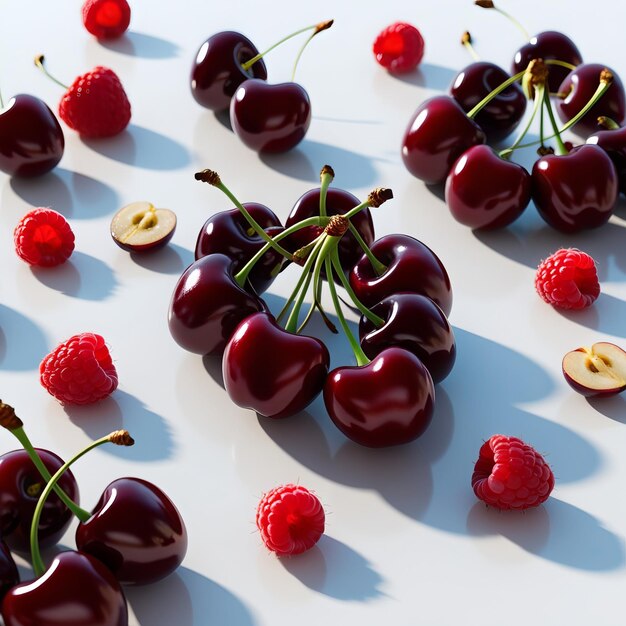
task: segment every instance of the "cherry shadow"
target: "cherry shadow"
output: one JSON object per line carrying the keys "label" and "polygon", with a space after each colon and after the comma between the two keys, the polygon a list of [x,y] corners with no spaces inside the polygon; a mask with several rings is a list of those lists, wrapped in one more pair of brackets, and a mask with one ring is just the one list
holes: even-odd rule
{"label": "cherry shadow", "polygon": [[112,40],[99,40],[98,43],[103,47],[121,54],[138,57],[146,59],[164,59],[173,58],[179,55],[180,51],[180,47],[171,41],[151,35],[130,30],[128,30],[119,38]]}
{"label": "cherry shadow", "polygon": [[329,597],[348,602],[355,601],[365,602],[374,600],[385,595],[381,590],[384,580],[381,576],[363,556],[342,542],[325,533],[316,546],[295,558],[279,558],[281,565],[307,587]]}
{"label": "cherry shadow", "polygon": [[10,307],[0,304],[0,371],[20,371],[37,370],[42,359],[49,351],[48,344],[44,332],[28,317]]}
{"label": "cherry shadow", "polygon": [[214,117],[220,125],[232,133],[234,133],[232,125],[230,119],[230,113],[228,109],[220,111],[214,111],[213,113]]}
{"label": "cherry shadow", "polygon": [[402,82],[425,88],[439,92],[447,92],[459,71],[450,68],[430,63],[421,63],[415,71],[404,74],[393,74],[389,73],[389,76]]}
{"label": "cherry shadow", "polygon": [[194,256],[192,251],[170,242],[164,247],[156,250],[138,253],[130,253],[131,259],[138,265],[148,270],[164,274],[171,274],[178,275],[194,261]]}
{"label": "cherry shadow", "polygon": [[588,404],[594,408],[597,412],[614,421],[626,424],[626,399],[623,394],[603,398],[599,397],[594,397],[586,398]]}

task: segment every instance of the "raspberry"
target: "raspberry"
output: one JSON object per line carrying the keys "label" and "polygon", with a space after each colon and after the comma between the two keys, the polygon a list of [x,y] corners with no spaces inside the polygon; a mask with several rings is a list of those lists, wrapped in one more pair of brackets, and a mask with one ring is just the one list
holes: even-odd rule
{"label": "raspberry", "polygon": [[129,4],[126,0],[86,0],[82,8],[82,18],[85,29],[99,39],[113,39],[121,36],[127,29],[130,23],[131,11]]}
{"label": "raspberry", "polygon": [[256,524],[260,531],[262,539],[268,549],[279,555],[293,555],[302,553],[315,545],[323,533],[325,525],[325,514],[320,501],[315,495],[304,487],[292,484],[287,484],[275,488],[264,494],[258,506],[256,516]]}
{"label": "raspberry", "polygon": [[73,252],[75,239],[74,234],[65,218],[59,213],[49,208],[36,208],[27,213],[19,222],[14,231],[14,238],[15,248],[18,256],[31,265],[36,266],[49,267],[58,265],[66,261]]}
{"label": "raspberry", "polygon": [[82,333],[69,338],[44,358],[40,365],[40,381],[49,393],[63,404],[89,404],[105,398],[118,387],[118,376],[107,347],[102,336],[91,333]]}
{"label": "raspberry", "polygon": [[373,52],[378,63],[393,73],[405,73],[414,70],[422,59],[424,52],[424,39],[418,30],[409,23],[397,22],[385,28],[377,37],[373,45]]}
{"label": "raspberry", "polygon": [[518,438],[501,435],[494,435],[481,447],[472,477],[472,487],[477,497],[489,505],[505,510],[512,509],[521,510],[540,505],[548,498],[554,486],[554,474],[541,455]]}
{"label": "raspberry", "polygon": [[77,77],[71,86],[62,98],[59,107],[59,114],[62,120],[71,128],[75,130],[82,136],[94,138],[111,137],[123,131],[129,123],[131,116],[131,107],[123,87],[117,75],[112,70],[98,65],[91,71]]}
{"label": "raspberry", "polygon": [[597,275],[595,262],[591,256],[575,248],[558,250],[539,265],[535,278],[535,286],[538,293],[544,301],[558,308],[567,309],[581,309],[591,305],[600,294],[600,287]]}

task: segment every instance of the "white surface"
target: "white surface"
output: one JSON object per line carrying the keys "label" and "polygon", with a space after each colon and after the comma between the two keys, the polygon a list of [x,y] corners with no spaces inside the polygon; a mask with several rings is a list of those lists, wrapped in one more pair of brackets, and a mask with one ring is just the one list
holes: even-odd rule
{"label": "white surface", "polygon": [[[32,56],[44,51],[51,71],[67,81],[101,63],[119,74],[134,108],[131,126],[120,138],[88,143],[66,128],[66,152],[57,170],[38,180],[12,180],[0,174],[0,394],[23,418],[35,444],[65,456],[114,428],[127,427],[138,441],[130,450],[102,447],[75,466],[84,506],[91,507],[108,481],[130,474],[154,481],[173,498],[186,520],[191,543],[181,570],[156,586],[127,590],[133,625],[279,626],[283,624],[471,624],[520,626],[529,622],[577,625],[621,623],[624,614],[625,554],[626,398],[589,402],[569,389],[560,372],[561,357],[570,349],[602,340],[626,344],[626,260],[624,199],[610,223],[597,231],[566,237],[546,227],[531,206],[521,220],[503,232],[476,235],[453,220],[442,199],[404,171],[398,148],[407,120],[421,100],[445,90],[456,72],[471,61],[457,40],[469,28],[483,58],[506,66],[521,41],[518,31],[500,17],[475,8],[469,0],[393,3],[347,0],[331,8],[315,3],[233,1],[158,3],[134,0],[130,32],[119,42],[99,45],[81,26],[78,2],[1,2],[0,7],[0,79],[5,102],[15,92],[33,93],[55,108],[61,91],[33,68]],[[399,449],[367,450],[348,442],[329,423],[320,399],[304,415],[273,423],[232,405],[220,383],[219,364],[182,351],[170,337],[166,321],[168,302],[178,276],[190,262],[198,229],[211,213],[231,207],[220,192],[193,180],[195,170],[214,168],[241,200],[264,202],[284,219],[298,196],[316,184],[323,163],[334,166],[337,185],[363,197],[373,186],[391,186],[396,197],[373,215],[378,235],[402,230],[424,241],[440,255],[452,278],[455,300],[451,316],[458,342],[458,360],[452,375],[438,388],[435,421],[421,440]],[[305,53],[297,76],[312,96],[313,120],[306,140],[290,154],[259,158],[189,95],[188,76],[196,50],[204,39],[220,29],[238,29],[264,48],[291,30],[331,17],[337,21]],[[468,482],[481,443],[495,432],[519,436],[546,454],[558,481],[547,504],[524,514],[500,514],[476,501]],[[38,363],[57,343],[82,330],[104,335],[118,367],[120,386],[111,398],[89,408],[61,408],[38,383]],[[279,560],[266,552],[254,527],[254,510],[262,491],[293,480],[317,491],[328,512],[326,534],[314,549],[298,558]],[[598,10],[612,15],[600,20],[581,2],[502,2],[534,32],[557,28],[572,36],[587,61],[605,62],[626,77],[623,37],[626,4],[603,2]],[[533,290],[536,264],[560,246],[579,246],[597,259],[603,292],[592,309],[563,315],[541,302]],[[13,253],[12,232],[17,220],[32,206],[50,206],[68,217],[78,242],[70,262],[54,271],[32,270]],[[133,257],[116,247],[107,231],[115,210],[134,200],[148,200],[177,212],[179,226],[170,246],[153,256]],[[401,18],[421,28],[428,48],[419,73],[395,79],[375,64],[369,49],[379,29]],[[271,81],[288,80],[298,41],[272,53],[267,61]],[[289,293],[292,282],[282,274],[271,290],[270,306]],[[350,358],[346,342],[333,342],[334,364]],[[15,447],[7,434],[0,439],[0,452]]]}

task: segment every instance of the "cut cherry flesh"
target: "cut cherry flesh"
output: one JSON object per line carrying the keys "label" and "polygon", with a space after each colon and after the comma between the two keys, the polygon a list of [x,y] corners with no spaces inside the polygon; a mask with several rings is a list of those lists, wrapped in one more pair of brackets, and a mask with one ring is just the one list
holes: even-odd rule
{"label": "cut cherry flesh", "polygon": [[585,396],[605,396],[618,394],[626,389],[626,352],[614,344],[607,342],[594,343],[590,348],[582,347],[567,353],[564,357],[562,363],[562,371],[567,382],[574,390]]}
{"label": "cut cherry flesh", "polygon": [[126,251],[141,252],[158,249],[164,246],[171,240],[177,225],[176,215],[170,209],[158,209],[148,202],[142,201],[132,203],[119,210],[114,216],[111,222],[110,229],[111,235],[116,244]]}

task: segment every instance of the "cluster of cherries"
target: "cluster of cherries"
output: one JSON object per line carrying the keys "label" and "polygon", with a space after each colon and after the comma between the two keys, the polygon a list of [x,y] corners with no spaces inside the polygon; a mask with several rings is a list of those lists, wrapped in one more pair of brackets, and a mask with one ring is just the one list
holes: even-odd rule
{"label": "cluster of cherries", "polygon": [[[0,425],[11,432],[23,447],[0,456],[0,590],[1,612],[6,626],[29,624],[103,626],[126,626],[128,622],[127,604],[121,585],[142,585],[158,581],[173,572],[182,562],[187,550],[187,532],[179,511],[163,491],[146,480],[130,477],[116,479],[105,488],[91,513],[79,507],[79,488],[69,467],[90,450],[106,443],[128,446],[134,443],[127,431],[116,431],[93,442],[65,463],[53,452],[33,447],[12,407],[0,402]],[[61,538],[75,515],[79,521],[75,536],[77,550],[60,551],[46,569],[39,549],[55,545]],[[10,551],[23,553],[30,550],[35,580],[20,584],[18,571]],[[80,594],[75,588],[80,580]]]}
{"label": "cluster of cherries", "polygon": [[[626,129],[618,127],[626,118],[626,97],[620,77],[604,65],[584,63],[577,47],[565,34],[547,30],[533,37],[515,53],[510,74],[495,64],[477,61],[462,70],[453,81],[449,94],[433,97],[420,105],[409,122],[402,144],[402,158],[409,172],[426,183],[434,185],[445,183],[445,198],[452,215],[460,222],[474,229],[494,229],[507,226],[520,216],[532,198],[540,215],[550,226],[567,233],[598,227],[606,222],[612,214],[619,191],[626,192]],[[539,156],[530,172],[510,159],[514,150],[537,143]],[[533,103],[532,114],[511,146],[499,151],[486,144],[500,142],[516,129],[525,113],[528,99]],[[537,116],[539,120],[539,141],[523,144],[523,140]],[[587,142],[576,146],[561,139],[561,134],[569,128]],[[490,0],[476,0],[477,5],[499,11]],[[472,52],[470,35],[466,32],[462,41]],[[553,110],[554,105],[564,125],[559,129]],[[549,120],[551,135],[543,131]],[[546,143],[555,139],[555,149]]]}
{"label": "cluster of cherries", "polygon": [[[334,21],[330,20],[296,31],[261,53],[247,37],[236,31],[220,31],[203,42],[197,53],[192,68],[190,82],[192,95],[200,105],[217,113],[229,111],[231,128],[247,147],[259,152],[278,153],[290,150],[302,141],[311,123],[311,103],[307,91],[294,80],[297,65],[304,48],[315,35],[329,28]],[[291,81],[278,84],[267,83],[267,70],[263,56],[288,39],[307,31],[313,31],[296,57]]]}
{"label": "cluster of cherries", "polygon": [[[391,190],[376,188],[363,203],[347,191],[329,187],[335,173],[326,165],[321,172],[321,186],[305,193],[295,204],[284,226],[270,209],[256,203],[241,204],[212,170],[197,173],[196,179],[220,188],[237,207],[211,215],[200,231],[195,250],[196,261],[185,270],[175,286],[169,309],[169,328],[177,344],[194,353],[222,357],[224,385],[233,402],[269,418],[284,418],[302,411],[321,391],[332,422],[349,438],[365,446],[378,447],[406,443],[421,435],[432,419],[436,384],[450,373],[456,356],[455,338],[447,319],[453,299],[449,277],[438,256],[423,243],[405,234],[391,234],[376,239],[370,210],[392,197]],[[322,307],[322,286],[326,279],[338,320],[353,350],[357,366],[340,366],[329,373],[330,355],[322,340],[301,333],[316,309],[332,332],[338,332]],[[280,313],[274,316],[261,295],[286,265],[302,267],[298,281]],[[358,341],[346,322],[335,283],[340,284],[361,316]],[[299,317],[309,290],[313,300],[303,321]]]}

